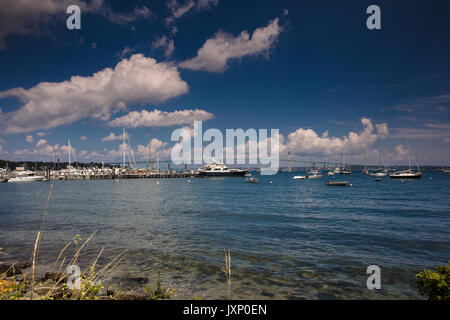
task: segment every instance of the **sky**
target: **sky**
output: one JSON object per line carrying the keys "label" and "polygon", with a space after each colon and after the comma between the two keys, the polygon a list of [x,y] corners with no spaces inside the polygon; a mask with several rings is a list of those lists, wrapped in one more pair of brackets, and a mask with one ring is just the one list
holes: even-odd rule
{"label": "sky", "polygon": [[[120,161],[122,154],[122,125],[125,124],[131,146],[140,160],[146,159],[148,145],[151,140],[152,156],[164,159],[169,157],[172,148],[171,133],[178,128],[191,128],[194,121],[202,120],[204,129],[279,129],[281,159],[290,151],[292,158],[339,162],[343,152],[348,162],[377,164],[379,153],[391,164],[407,164],[406,138],[420,165],[450,165],[450,5],[448,1],[266,1],[196,0],[126,1],[88,0],[0,0],[0,159],[53,161],[53,149],[62,162],[67,160],[69,138],[77,161],[82,162],[100,161],[109,162]],[[381,12],[381,30],[369,30],[366,26],[367,6],[377,4]],[[81,8],[81,29],[68,30],[66,8],[74,3]]]}

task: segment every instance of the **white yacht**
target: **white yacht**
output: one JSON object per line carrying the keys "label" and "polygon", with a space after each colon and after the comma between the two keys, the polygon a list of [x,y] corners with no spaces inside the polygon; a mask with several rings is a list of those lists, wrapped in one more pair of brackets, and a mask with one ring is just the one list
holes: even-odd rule
{"label": "white yacht", "polygon": [[249,170],[237,169],[232,169],[228,168],[225,164],[221,163],[215,163],[204,166],[204,169],[199,170],[199,177],[243,177],[247,174]]}
{"label": "white yacht", "polygon": [[390,178],[395,179],[420,179],[421,177],[421,172],[417,172],[412,170],[413,169],[406,169],[408,170],[397,171],[390,174]]}
{"label": "white yacht", "polygon": [[414,155],[414,158],[418,171],[415,171],[411,169],[411,153],[408,140],[407,141],[408,156],[409,168],[406,170],[396,171],[391,174],[390,173],[390,178],[395,179],[420,179],[422,175],[419,166],[415,157]]}
{"label": "white yacht", "polygon": [[321,171],[316,169],[311,169],[313,170],[308,171],[307,175],[307,179],[318,179],[323,177],[322,173]]}
{"label": "white yacht", "polygon": [[[370,176],[377,177],[383,177],[387,176],[388,172],[389,171],[387,167],[386,159],[385,157],[385,161],[384,168],[381,168],[377,170],[371,172],[370,175]],[[379,152],[378,151],[379,155],[379,163],[381,167],[381,153]]]}
{"label": "white yacht", "polygon": [[384,169],[380,170],[374,171],[370,173],[370,176],[379,177],[383,177],[387,176],[388,172],[388,170],[387,169]]}
{"label": "white yacht", "polygon": [[46,178],[43,176],[39,176],[34,173],[35,172],[29,171],[24,171],[22,172],[21,172],[15,177],[10,178],[6,181],[9,183],[24,182],[29,182],[42,181]]}

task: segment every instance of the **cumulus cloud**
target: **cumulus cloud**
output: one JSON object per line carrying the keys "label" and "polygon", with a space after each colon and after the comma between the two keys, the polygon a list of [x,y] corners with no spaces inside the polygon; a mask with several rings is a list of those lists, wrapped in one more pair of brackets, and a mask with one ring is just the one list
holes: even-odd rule
{"label": "cumulus cloud", "polygon": [[88,141],[86,140],[90,139],[86,136],[82,136],[81,135],[80,140],[84,141]]}
{"label": "cumulus cloud", "polygon": [[37,1],[23,0],[0,0],[0,31],[0,50],[5,49],[5,37],[12,34],[25,35],[39,35],[46,34],[45,27],[52,23],[56,19],[64,19],[67,17],[66,10],[69,5],[78,5],[83,13],[98,14],[104,17],[113,23],[120,24],[125,24],[133,22],[140,18],[148,18],[151,14],[150,10],[144,6],[128,13],[123,13],[113,12],[109,6],[104,5],[103,0],[95,0],[91,1],[79,0],[41,0]]}
{"label": "cumulus cloud", "polygon": [[283,29],[279,24],[279,19],[275,18],[265,27],[257,28],[251,36],[247,31],[243,31],[236,37],[229,33],[220,31],[212,38],[207,40],[199,50],[194,58],[179,63],[180,67],[193,70],[200,70],[219,73],[224,71],[227,67],[228,60],[236,59],[248,56],[258,55],[263,53],[267,53],[278,38]]}
{"label": "cumulus cloud", "polygon": [[[116,141],[123,140],[123,135],[124,134],[116,135],[112,132],[107,136],[102,138],[101,141]],[[129,138],[131,137],[130,135],[126,133],[125,136],[125,138]]]}
{"label": "cumulus cloud", "polygon": [[164,54],[166,58],[170,57],[173,53],[175,49],[173,39],[170,39],[165,35],[160,38],[156,38],[156,39],[152,44],[152,49],[162,48],[164,50]]}
{"label": "cumulus cloud", "polygon": [[[58,144],[51,145],[44,139],[40,139],[34,147],[30,149],[19,149],[12,152],[12,154],[16,157],[22,158],[26,160],[34,159],[37,160],[49,161],[53,161],[53,154],[54,150],[58,158],[68,154],[68,146],[62,146]],[[76,150],[71,146],[72,152]]]}
{"label": "cumulus cloud", "polygon": [[176,67],[168,63],[159,63],[154,59],[145,57],[141,54],[135,54],[128,59],[124,59],[117,64],[114,69],[106,68],[88,77],[74,76],[69,80],[62,82],[43,82],[29,89],[17,88],[0,92],[0,98],[13,96],[19,98],[23,105],[19,110],[0,115],[0,121],[6,133],[22,133],[42,129],[48,129],[72,123],[84,118],[90,118],[108,120],[113,112],[125,109],[127,105],[135,104],[159,103],[188,92],[188,84],[180,78],[179,72]]}
{"label": "cumulus cloud", "polygon": [[215,116],[211,113],[200,109],[188,110],[179,110],[171,112],[156,110],[151,111],[143,110],[130,112],[124,116],[117,118],[109,122],[109,126],[120,126],[124,125],[131,128],[142,127],[166,127],[187,124],[191,124],[195,121],[203,121],[211,119]]}
{"label": "cumulus cloud", "polygon": [[360,133],[350,132],[345,137],[329,137],[328,133],[321,135],[317,134],[314,130],[301,128],[289,134],[286,139],[283,138],[280,144],[280,151],[285,152],[290,151],[294,154],[311,155],[337,155],[341,153],[349,154],[362,152],[369,149],[374,146],[377,141],[387,138],[389,131],[386,123],[378,124],[374,126],[371,120],[367,118],[361,118],[363,129]]}

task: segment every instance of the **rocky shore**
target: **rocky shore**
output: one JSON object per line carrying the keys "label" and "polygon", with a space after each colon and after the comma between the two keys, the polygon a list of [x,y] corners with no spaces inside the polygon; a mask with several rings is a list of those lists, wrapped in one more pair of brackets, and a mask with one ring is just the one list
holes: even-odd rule
{"label": "rocky shore", "polygon": [[111,278],[107,281],[110,285],[106,288],[103,283],[89,280],[89,275],[85,274],[81,275],[82,282],[80,289],[76,289],[70,290],[67,285],[68,276],[63,274],[58,274],[54,272],[47,272],[35,277],[33,285],[32,282],[32,266],[31,262],[25,262],[12,264],[0,263],[0,300],[110,300],[148,300],[169,299],[172,294],[168,289],[161,286],[159,275],[154,288],[149,285],[149,279],[145,278]]}

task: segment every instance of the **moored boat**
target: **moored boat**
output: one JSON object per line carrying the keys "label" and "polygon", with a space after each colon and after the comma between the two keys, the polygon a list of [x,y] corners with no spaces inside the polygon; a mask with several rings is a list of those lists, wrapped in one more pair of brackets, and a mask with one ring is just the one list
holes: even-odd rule
{"label": "moored boat", "polygon": [[309,179],[318,179],[323,177],[322,172],[318,170],[312,170],[308,171],[306,178]]}
{"label": "moored boat", "polygon": [[249,177],[244,180],[248,183],[258,183],[259,179],[258,181],[258,178],[254,177]]}
{"label": "moored boat", "polygon": [[199,172],[198,176],[201,177],[244,177],[249,171],[250,170],[238,169],[231,169],[226,166],[222,163],[212,163],[214,164],[206,165],[203,170],[199,170]]}
{"label": "moored boat", "polygon": [[45,178],[46,177],[37,175],[33,172],[24,172],[19,175],[15,177],[10,178],[6,181],[9,183],[32,182],[41,181],[44,181]]}
{"label": "moored boat", "polygon": [[327,181],[326,185],[329,186],[347,186],[349,183],[346,181]]}
{"label": "moored boat", "polygon": [[420,179],[421,177],[421,172],[417,172],[412,170],[413,169],[406,169],[408,170],[397,171],[390,174],[390,178],[395,179]]}
{"label": "moored boat", "polygon": [[417,167],[417,171],[412,170],[411,165],[411,153],[409,145],[408,140],[407,141],[408,156],[409,168],[406,170],[402,170],[393,172],[390,176],[391,179],[403,179],[401,180],[408,179],[420,179],[422,175],[419,166],[415,157],[414,155],[414,159]]}

